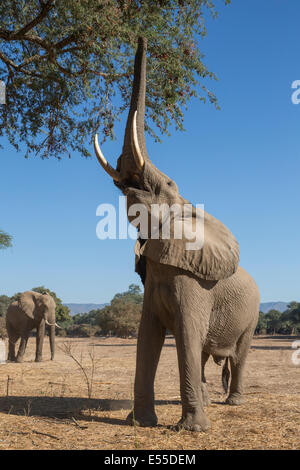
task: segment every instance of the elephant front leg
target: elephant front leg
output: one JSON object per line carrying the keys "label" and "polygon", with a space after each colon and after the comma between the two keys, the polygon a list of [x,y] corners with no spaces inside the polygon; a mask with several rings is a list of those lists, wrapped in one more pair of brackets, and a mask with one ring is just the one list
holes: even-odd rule
{"label": "elephant front leg", "polygon": [[126,420],[128,424],[142,426],[154,426],[158,423],[154,405],[154,381],[157,367],[161,351],[165,337],[165,329],[158,318],[152,312],[144,311],[143,312],[139,329],[137,347],[136,370],[134,389],[134,406],[133,410],[128,416]]}
{"label": "elephant front leg", "polygon": [[45,330],[45,322],[43,319],[40,324],[39,324],[37,328],[36,341],[36,351],[35,362],[41,362],[42,360],[42,354],[44,338]]}
{"label": "elephant front leg", "polygon": [[9,338],[8,349],[8,361],[16,362],[15,348],[15,344],[18,339],[18,338],[16,335],[15,337]]}
{"label": "elephant front leg", "polygon": [[178,359],[180,379],[180,386],[182,405],[182,417],[176,427],[177,430],[184,429],[192,431],[206,431],[210,428],[210,424],[204,410],[203,395],[202,373],[201,368],[201,355],[202,351],[201,344],[201,339],[198,325],[195,325],[192,319],[182,318],[175,334]]}

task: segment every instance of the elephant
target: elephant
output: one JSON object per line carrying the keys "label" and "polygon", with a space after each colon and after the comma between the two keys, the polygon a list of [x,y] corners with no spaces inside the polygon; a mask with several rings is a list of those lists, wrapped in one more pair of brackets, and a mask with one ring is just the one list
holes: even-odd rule
{"label": "elephant", "polygon": [[[222,376],[226,389],[231,375],[229,391],[225,404],[233,405],[243,404],[243,379],[245,363],[258,318],[260,297],[257,285],[250,275],[239,265],[239,246],[233,234],[217,219],[203,211],[201,215],[204,226],[204,241],[195,250],[187,249],[186,243],[190,237],[176,238],[174,230],[170,230],[170,237],[163,238],[163,219],[158,217],[158,231],[153,238],[151,230],[139,228],[135,249],[135,270],[140,276],[144,284],[144,299],[137,343],[133,409],[127,417],[127,424],[143,426],[155,426],[157,422],[154,397],[154,379],[167,329],[175,336],[179,372],[182,415],[178,423],[173,427],[177,430],[206,431],[211,427],[204,408],[209,402],[204,371],[206,362],[211,355],[218,364],[225,360]],[[131,210],[136,203],[145,207],[150,221],[153,207],[162,204],[183,208],[189,202],[180,195],[176,183],[156,168],[149,158],[145,147],[144,126],[146,75],[146,58],[147,42],[145,38],[139,38],[135,59],[133,87],[122,152],[115,169],[106,160],[100,148],[96,134],[94,138],[94,147],[97,159],[127,199],[127,214],[130,223],[137,225]],[[199,213],[193,208],[183,220],[195,226]],[[171,214],[172,222],[177,218]]]}
{"label": "elephant", "polygon": [[[50,331],[49,337],[51,354],[51,360],[54,360],[55,348],[55,328],[59,327],[55,321],[55,314],[56,304],[52,296],[47,293],[43,294],[32,291],[26,291],[19,295],[18,299],[9,305],[6,316],[6,325],[8,336],[8,360],[19,363],[23,361],[24,356],[30,331],[35,328],[37,329],[36,338],[36,349],[35,362],[42,362],[42,353],[45,330],[45,325],[49,325]],[[17,356],[15,354],[15,345],[19,338],[21,338],[20,344]]]}

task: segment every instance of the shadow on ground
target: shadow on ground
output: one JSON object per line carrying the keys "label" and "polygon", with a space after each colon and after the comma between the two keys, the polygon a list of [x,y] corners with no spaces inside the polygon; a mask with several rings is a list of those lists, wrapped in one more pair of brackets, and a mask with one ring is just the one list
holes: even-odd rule
{"label": "shadow on ground", "polygon": [[[115,419],[94,416],[89,416],[88,411],[104,411],[127,410],[131,410],[132,404],[131,400],[104,399],[68,397],[53,397],[45,396],[41,397],[31,396],[10,396],[8,397],[0,397],[0,412],[12,415],[25,416],[34,416],[63,419],[70,418],[83,419],[87,421],[91,420],[95,421],[108,422],[116,421]],[[156,400],[155,405],[161,405],[174,404],[176,405],[182,403],[178,400]]]}

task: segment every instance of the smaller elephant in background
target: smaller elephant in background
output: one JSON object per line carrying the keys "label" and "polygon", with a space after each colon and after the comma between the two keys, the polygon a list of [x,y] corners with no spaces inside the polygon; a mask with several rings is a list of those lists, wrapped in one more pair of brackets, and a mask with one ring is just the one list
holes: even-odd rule
{"label": "smaller elephant in background", "polygon": [[[9,343],[8,348],[8,360],[15,362],[23,362],[25,352],[30,331],[36,328],[36,350],[35,361],[38,362],[42,361],[42,353],[45,330],[45,325],[49,325],[50,331],[49,338],[50,342],[51,360],[54,360],[55,348],[55,327],[58,326],[55,321],[55,314],[56,304],[51,295],[38,293],[33,291],[27,291],[19,295],[18,299],[9,306],[6,315],[6,325]],[[20,337],[21,339],[17,357],[15,354],[15,346]]]}

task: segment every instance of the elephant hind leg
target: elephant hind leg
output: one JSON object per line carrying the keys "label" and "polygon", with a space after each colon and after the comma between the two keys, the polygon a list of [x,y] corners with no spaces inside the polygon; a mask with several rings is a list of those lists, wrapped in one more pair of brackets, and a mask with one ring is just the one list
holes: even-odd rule
{"label": "elephant hind leg", "polygon": [[253,328],[245,331],[239,339],[237,345],[235,354],[229,358],[230,362],[231,375],[231,379],[229,395],[226,400],[225,404],[235,405],[239,405],[243,404],[245,400],[243,396],[243,376],[244,368],[247,357],[248,351],[249,351],[253,335]]}
{"label": "elephant hind leg", "polygon": [[19,340],[20,336],[17,332],[13,331],[11,328],[7,326],[8,335],[9,339],[8,344],[8,361],[10,361],[15,362],[16,360],[15,350],[16,342]]}
{"label": "elephant hind leg", "polygon": [[19,363],[23,362],[23,357],[25,353],[26,348],[29,334],[27,332],[23,334],[22,334],[19,348],[16,360],[16,362],[20,362]]}

